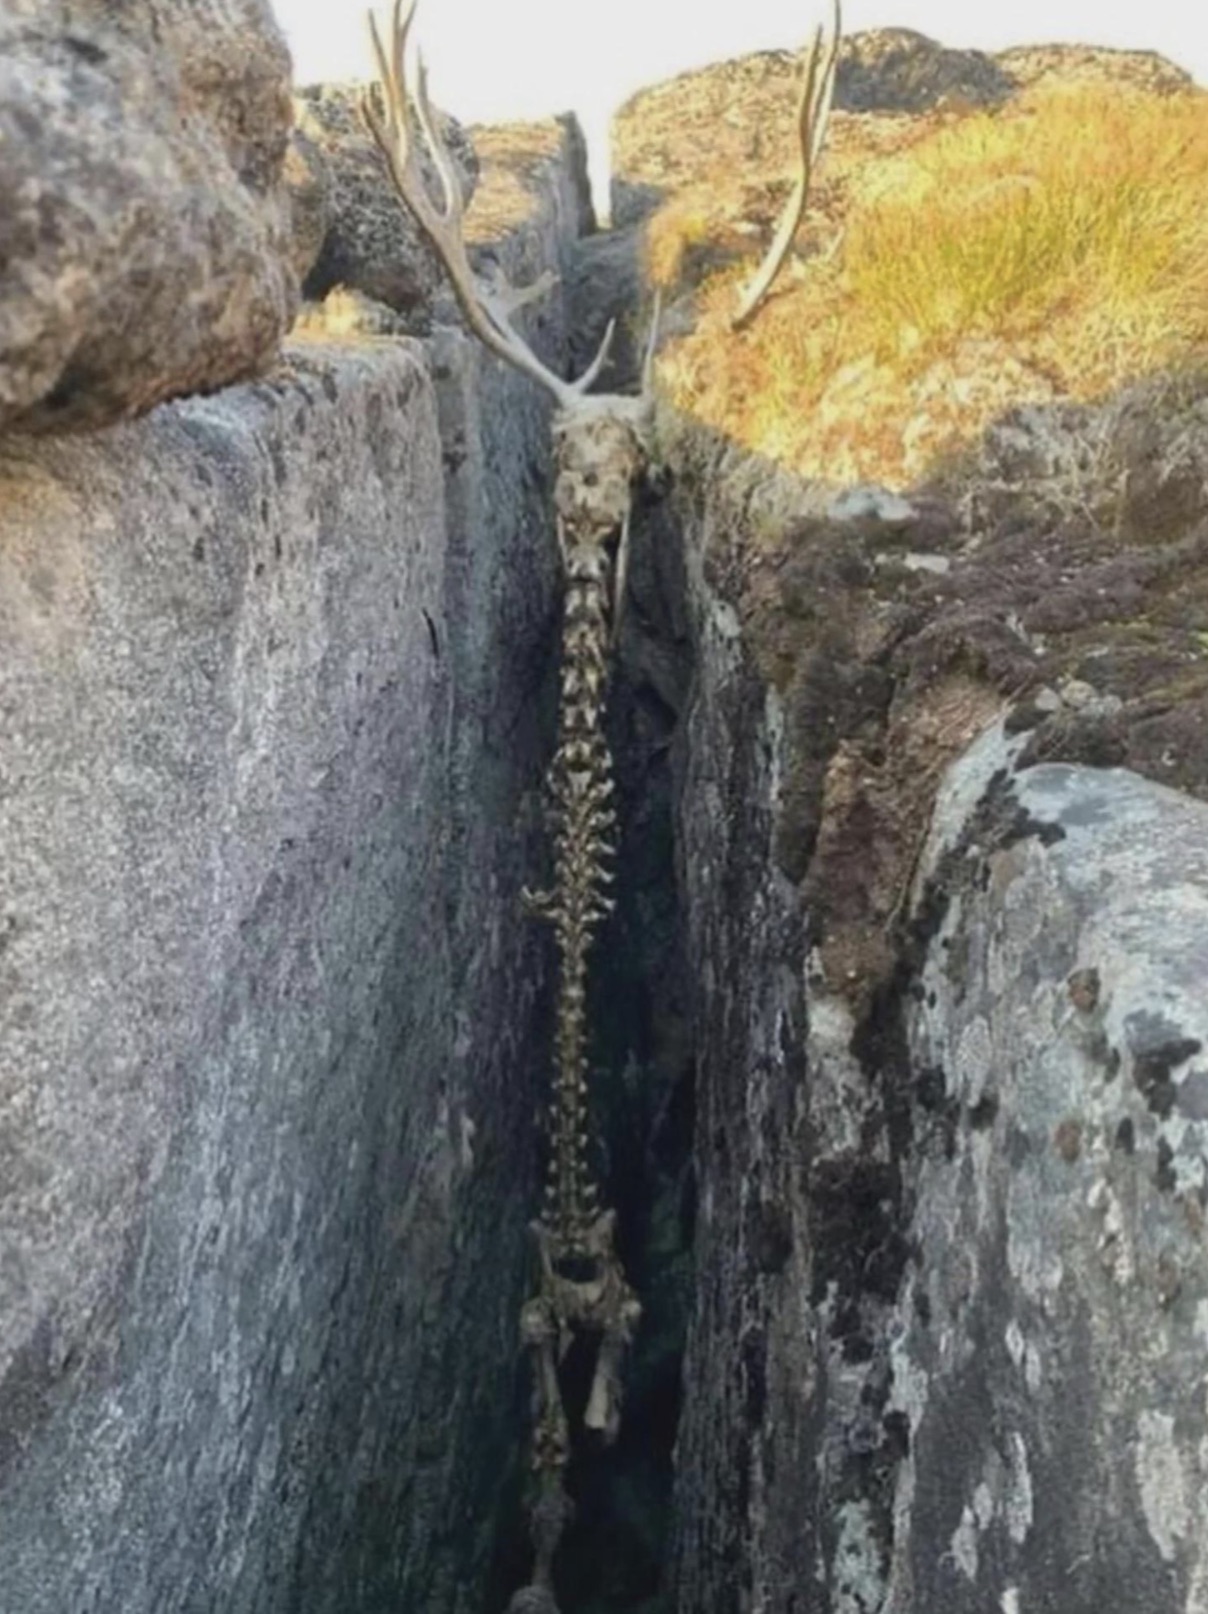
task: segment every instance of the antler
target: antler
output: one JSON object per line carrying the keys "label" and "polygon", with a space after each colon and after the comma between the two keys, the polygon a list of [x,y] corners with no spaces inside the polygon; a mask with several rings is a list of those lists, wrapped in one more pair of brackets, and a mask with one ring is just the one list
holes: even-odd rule
{"label": "antler", "polygon": [[824,60],[822,55],[823,29],[820,24],[815,32],[806,63],[797,111],[797,124],[800,147],[800,166],[794,186],[778,225],[771,247],[742,297],[737,311],[731,320],[731,329],[738,331],[750,321],[778,274],[803,216],[813,173],[822,150],[833,96],[836,66],[841,32],[840,0],[834,0],[832,37]]}
{"label": "antler", "polygon": [[[373,12],[367,15],[386,108],[384,117],[369,86],[361,96],[361,112],[388,164],[394,185],[444,265],[467,325],[492,352],[542,385],[564,410],[574,405],[599,375],[611,346],[616,322],[610,323],[597,354],[582,376],[569,382],[544,365],[510,323],[510,315],[528,296],[508,288],[488,290],[480,286],[468,261],[463,236],[465,205],[460,179],[448,151],[437,134],[422,61],[417,58],[412,84],[408,82],[407,44],[418,0],[393,0],[389,53],[384,46]],[[432,157],[443,193],[443,206],[438,209],[430,199],[411,136],[410,119],[412,111]]]}

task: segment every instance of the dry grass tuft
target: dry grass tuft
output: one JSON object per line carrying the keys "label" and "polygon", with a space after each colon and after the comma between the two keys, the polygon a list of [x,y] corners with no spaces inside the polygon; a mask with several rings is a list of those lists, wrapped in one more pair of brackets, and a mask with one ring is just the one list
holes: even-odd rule
{"label": "dry grass tuft", "polygon": [[[727,324],[750,263],[714,274],[699,289],[699,326],[664,360],[663,373],[680,405],[750,447],[809,475],[907,482],[976,437],[993,416],[1018,402],[1098,396],[1141,374],[1201,359],[1208,353],[1208,100],[1202,91],[1159,97],[1114,85],[1064,87],[1047,82],[996,113],[974,112],[911,139],[904,151],[852,168],[842,206],[803,230],[804,257],[742,336],[730,335]],[[699,211],[673,206],[655,232],[658,279],[674,280],[703,231]]]}

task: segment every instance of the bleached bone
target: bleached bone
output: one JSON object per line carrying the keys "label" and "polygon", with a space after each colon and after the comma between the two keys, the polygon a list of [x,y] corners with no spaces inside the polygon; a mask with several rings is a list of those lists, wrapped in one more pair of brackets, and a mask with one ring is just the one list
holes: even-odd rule
{"label": "bleached bone", "polygon": [[[464,242],[464,201],[454,165],[437,135],[422,64],[410,67],[407,48],[417,0],[394,0],[389,52],[371,15],[371,37],[381,76],[384,115],[371,90],[361,99],[364,119],[388,162],[394,185],[446,268],[466,323],[489,350],[540,384],[558,405],[552,421],[554,519],[565,579],[558,745],[548,779],[555,826],[554,882],[549,892],[523,893],[528,910],[552,925],[560,959],[546,1210],[533,1226],[541,1262],[537,1291],[522,1309],[521,1334],[532,1357],[534,1389],[533,1469],[539,1493],[530,1514],[535,1560],[531,1583],[513,1598],[512,1614],[555,1614],[549,1577],[568,1509],[563,1477],[569,1458],[570,1435],[558,1369],[574,1336],[595,1338],[597,1355],[584,1422],[607,1441],[615,1438],[621,1411],[621,1364],[642,1312],[614,1247],[615,1214],[600,1208],[588,1152],[587,956],[596,931],[614,905],[608,896],[615,818],[611,761],[603,722],[609,643],[618,621],[628,555],[628,531],[634,484],[648,461],[653,420],[652,376],[658,318],[658,300],[642,365],[640,395],[588,394],[608,355],[615,321],[583,376],[566,382],[541,362],[510,323],[512,313],[537,293],[481,283],[470,267]],[[411,135],[412,116],[429,148],[444,197],[440,208],[430,199]]]}
{"label": "bleached bone", "polygon": [[[607,358],[616,326],[611,321],[594,359],[580,378],[568,382],[544,365],[510,324],[510,314],[518,305],[514,291],[499,296],[480,285],[468,261],[463,234],[465,201],[456,167],[436,130],[422,59],[416,54],[413,68],[408,61],[408,41],[418,0],[393,0],[389,52],[383,42],[373,12],[367,17],[386,109],[383,115],[370,87],[361,96],[361,112],[389,166],[394,185],[444,265],[467,325],[491,351],[535,380],[549,392],[563,409],[570,409],[597,378]],[[429,197],[419,159],[411,138],[410,118],[412,111],[434,163],[443,195],[443,205],[439,209]]]}
{"label": "bleached bone", "polygon": [[731,320],[731,329],[738,330],[750,322],[777,277],[801,222],[809,196],[811,181],[825,141],[833,95],[841,28],[840,0],[834,0],[831,41],[823,57],[823,25],[816,28],[803,72],[796,117],[799,152],[799,166],[792,191],[786,203],[767,254],[741,296],[738,309]]}
{"label": "bleached bone", "polygon": [[[464,240],[465,202],[456,168],[437,132],[421,59],[408,53],[417,0],[394,0],[388,49],[373,15],[369,15],[370,35],[380,75],[384,114],[371,87],[361,97],[362,116],[387,161],[395,188],[444,265],[466,323],[490,351],[537,382],[559,405],[554,427],[557,474],[558,531],[564,562],[572,546],[603,543],[623,534],[634,481],[646,462],[653,411],[652,375],[659,316],[657,296],[642,366],[641,392],[636,396],[588,392],[608,358],[616,326],[611,320],[594,359],[581,376],[568,382],[542,362],[511,323],[511,315],[556,279],[547,272],[533,287],[515,291],[499,277],[486,287],[470,267]],[[430,198],[412,135],[412,116],[429,150],[443,194],[440,208]],[[619,620],[626,556],[613,570],[613,630]],[[574,507],[574,519],[566,519],[566,506]]]}

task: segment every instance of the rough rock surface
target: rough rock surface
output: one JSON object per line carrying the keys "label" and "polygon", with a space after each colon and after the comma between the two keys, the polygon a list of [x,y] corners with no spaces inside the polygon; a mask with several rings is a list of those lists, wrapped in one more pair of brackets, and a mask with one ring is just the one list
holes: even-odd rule
{"label": "rough rock surface", "polygon": [[[696,1285],[677,1458],[675,1592],[682,1613],[933,1614],[934,1609],[1199,1609],[1205,1584],[1198,1505],[1203,1373],[1193,1354],[1204,1284],[1204,1142],[1171,1095],[1196,1091],[1204,1029],[1191,984],[1202,978],[1207,900],[1202,852],[1208,783],[1201,600],[1205,510],[1203,380],[1144,383],[1100,405],[1012,412],[988,434],[969,481],[899,495],[875,486],[834,489],[800,481],[666,412],[660,424],[686,556],[697,656],[678,824],[691,957],[697,964]],[[1065,1254],[1070,1289],[1049,1311],[1023,1294],[1001,1246],[1024,1201],[1057,1248],[1123,1245],[1138,1275],[1113,1288]],[[939,783],[996,716],[1022,772],[1015,797],[978,810],[975,790],[941,815],[967,824],[960,857],[940,861],[925,845]],[[1094,968],[1125,1005],[1111,1031],[1122,1075],[1078,1097],[1063,1058],[1076,1017],[1058,1035],[1034,972],[1045,957],[1049,997],[1083,1001]],[[1013,1096],[959,1098],[947,1029],[999,1000],[989,1070],[1016,1059]],[[1087,804],[1078,834],[1030,791],[1057,779]],[[1034,1404],[1016,1370],[1042,1321],[1049,1373]],[[1049,1142],[1062,1171],[1011,1154],[1019,1125]],[[1155,1118],[1128,1072],[1139,1059],[1140,1080],[1170,1112]],[[934,974],[959,968],[967,980],[940,992]],[[1099,1549],[1118,1521],[1121,1558]],[[1177,1527],[1152,1536],[1167,1501]],[[1078,1592],[1062,1602],[1058,1580],[1067,1570]],[[1157,1062],[1137,1038],[1157,1028]]]}
{"label": "rough rock surface", "polygon": [[[322,157],[330,176],[330,201],[323,241],[303,286],[309,299],[320,299],[338,285],[360,292],[399,312],[419,313],[442,283],[442,270],[393,189],[385,161],[359,113],[360,86],[324,84],[306,87],[293,97],[297,127]],[[437,122],[461,178],[467,201],[471,198],[479,170],[473,149],[460,126],[443,114]],[[434,168],[426,161],[424,170],[438,195]]]}
{"label": "rough rock surface", "polygon": [[969,1606],[1186,1613],[1208,1608],[1208,1418],[1204,1371],[1208,1345],[1208,1002],[1208,807],[1123,770],[1041,765],[1005,777],[1001,729],[992,731],[948,777],[927,858],[950,901],[926,953],[910,1023],[910,1056],[928,1107],[911,1171],[910,1270],[899,1300],[888,1419],[899,1418],[906,1454],[897,1475],[887,1614],[956,1614]]}
{"label": "rough rock surface", "polygon": [[329,162],[316,142],[296,126],[292,131],[284,168],[284,178],[289,192],[292,234],[291,262],[299,285],[304,283],[317,262],[330,228],[333,209],[333,178]]}
{"label": "rough rock surface", "polygon": [[687,919],[687,955],[695,964],[696,1127],[696,1286],[683,1373],[684,1403],[676,1450],[674,1582],[677,1607],[687,1614],[724,1614],[747,1608],[787,1609],[786,1588],[807,1583],[815,1562],[810,1528],[819,1492],[812,1445],[818,1423],[811,1404],[814,1373],[804,1322],[810,1277],[801,1174],[807,1164],[804,1093],[804,927],[801,900],[772,857],[777,779],[777,709],[742,646],[740,625],[730,605],[708,593],[695,542],[687,551],[697,672],[687,723],[679,815],[679,857]]}
{"label": "rough rock surface", "polygon": [[[613,222],[619,227],[642,217],[655,202],[697,183],[731,185],[738,179],[757,189],[796,150],[792,129],[801,61],[800,51],[760,52],[686,73],[637,92],[618,112],[613,128],[614,172]],[[999,105],[1025,86],[1054,73],[1075,81],[1099,80],[1165,93],[1188,87],[1191,75],[1154,53],[1059,45],[1021,48],[996,54],[950,49],[911,29],[876,29],[843,37],[837,64],[834,107],[841,114],[881,114],[894,121],[885,125],[891,135],[901,116],[943,109]]]}
{"label": "rough rock surface", "polygon": [[[1006,762],[1033,760],[1027,729],[973,747],[942,794],[932,848],[915,843],[914,863],[878,868],[884,823],[874,815],[876,754],[931,738],[931,762],[913,754],[929,804],[938,785],[934,764],[986,709],[967,665],[958,683],[931,671],[938,702],[927,720],[903,662],[898,729],[875,728],[894,678],[872,702],[873,660],[816,689],[811,726],[863,736],[829,782],[797,883],[785,879],[776,822],[792,812],[791,772],[803,738],[768,672],[776,659],[749,613],[742,585],[756,575],[733,541],[735,508],[759,521],[756,498],[705,486],[682,497],[697,659],[679,816],[691,959],[697,960],[697,1276],[677,1458],[675,1592],[683,1614],[723,1614],[744,1606],[805,1614],[922,1614],[975,1607],[1198,1611],[1208,1585],[1202,1542],[1208,1152],[1203,982],[1208,955],[1208,806],[1126,771],[1039,764],[1007,781]],[[822,949],[847,891],[851,923],[895,950],[880,973],[849,980]],[[836,512],[884,538],[891,502],[850,498]],[[853,567],[834,524],[832,571],[816,554],[810,579],[831,589]],[[803,635],[845,610],[823,591]],[[1056,708],[1096,698],[1070,684]]]}
{"label": "rough rock surface", "polygon": [[290,125],[288,53],[266,0],[155,0],[136,8],[98,7],[75,0],[3,0],[0,10],[0,377],[0,425],[36,431],[90,428],[145,411],[159,401],[259,373],[272,358],[296,308],[297,286],[290,264],[290,216],[281,174]]}
{"label": "rough rock surface", "polygon": [[[435,394],[413,345],[297,346],[267,381],[168,408],[85,442],[11,440],[0,470],[0,838],[0,1136],[4,1141],[0,1323],[0,1606],[41,1614],[71,1609],[465,1613],[479,1608],[521,1403],[516,1327],[525,1288],[544,1046],[543,947],[518,898],[539,877],[541,776],[551,735],[556,551],[546,509],[548,407],[535,389],[448,330],[432,353]],[[567,209],[558,186],[539,205],[524,191],[496,252],[510,271],[559,257]],[[547,355],[563,341],[557,297],[530,313]]]}

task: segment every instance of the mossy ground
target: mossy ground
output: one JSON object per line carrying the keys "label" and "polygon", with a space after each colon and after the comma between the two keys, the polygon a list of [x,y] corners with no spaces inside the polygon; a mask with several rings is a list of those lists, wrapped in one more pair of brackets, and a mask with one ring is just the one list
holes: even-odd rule
{"label": "mossy ground", "polygon": [[698,176],[663,197],[646,229],[649,272],[674,297],[690,290],[695,316],[691,331],[667,345],[662,378],[677,405],[740,444],[805,476],[907,486],[969,447],[996,416],[1018,404],[1105,398],[1132,378],[1196,364],[1208,354],[1208,94],[1195,89],[1158,95],[1126,85],[1047,78],[993,108],[946,107],[915,118],[835,113],[831,140],[796,247],[767,302],[748,330],[732,334],[728,323],[788,187],[793,148],[786,134],[775,178],[753,172]]}

